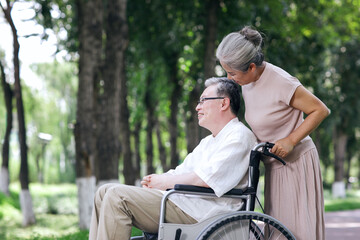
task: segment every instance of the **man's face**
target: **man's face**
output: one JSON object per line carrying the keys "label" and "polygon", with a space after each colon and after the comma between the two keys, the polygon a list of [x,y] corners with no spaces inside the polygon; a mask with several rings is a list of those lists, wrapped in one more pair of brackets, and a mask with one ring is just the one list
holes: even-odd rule
{"label": "man's face", "polygon": [[208,87],[204,90],[199,100],[199,102],[197,106],[196,105],[196,110],[198,114],[198,121],[199,125],[211,131],[212,127],[212,126],[216,125],[216,120],[218,119],[222,104],[223,99],[205,99],[208,98],[213,98],[220,97],[216,95],[217,90],[217,86],[216,84]]}

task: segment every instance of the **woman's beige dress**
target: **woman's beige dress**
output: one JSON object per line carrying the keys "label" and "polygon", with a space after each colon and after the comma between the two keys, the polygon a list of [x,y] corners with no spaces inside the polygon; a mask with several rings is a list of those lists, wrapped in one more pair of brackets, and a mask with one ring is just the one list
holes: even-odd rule
{"label": "woman's beige dress", "polygon": [[[274,159],[270,159],[265,162],[265,212],[270,215],[281,221],[285,226],[289,228],[298,240],[321,240],[325,239],[324,232],[324,210],[322,180],[318,154],[315,146],[311,138],[307,135],[284,160],[288,163],[284,166]],[[265,69],[259,80],[241,87],[245,104],[245,119],[253,131],[260,142],[273,142],[286,137],[300,125],[303,121],[303,113],[300,111],[289,106],[290,101],[297,87],[301,86],[300,82],[283,70],[267,62]]]}

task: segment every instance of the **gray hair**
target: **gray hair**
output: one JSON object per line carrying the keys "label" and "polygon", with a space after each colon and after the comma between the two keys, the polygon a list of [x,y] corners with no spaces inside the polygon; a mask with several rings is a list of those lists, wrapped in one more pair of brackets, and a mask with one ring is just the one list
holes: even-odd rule
{"label": "gray hair", "polygon": [[228,97],[230,100],[230,107],[233,114],[237,116],[240,110],[240,105],[241,97],[240,88],[238,84],[233,81],[228,79],[225,77],[212,77],[214,78],[210,78],[205,81],[205,87],[208,87],[213,85],[217,85],[217,96],[222,97]]}
{"label": "gray hair", "polygon": [[219,60],[227,65],[232,69],[241,71],[246,72],[248,69],[250,64],[253,63],[257,66],[261,65],[264,59],[264,56],[262,52],[263,37],[258,31],[246,26],[240,31],[231,33],[224,37],[218,47],[216,52],[216,56]]}

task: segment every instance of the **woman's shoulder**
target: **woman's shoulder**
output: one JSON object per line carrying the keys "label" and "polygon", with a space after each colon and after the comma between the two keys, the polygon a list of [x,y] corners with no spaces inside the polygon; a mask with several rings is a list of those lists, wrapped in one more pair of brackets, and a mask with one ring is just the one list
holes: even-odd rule
{"label": "woman's shoulder", "polygon": [[290,74],[285,70],[277,66],[267,62],[265,71],[267,71],[266,75],[264,77],[267,79],[263,79],[264,84],[263,88],[264,87],[267,89],[276,89],[278,93],[282,88],[285,92],[291,91],[301,85],[301,82],[295,77]]}
{"label": "woman's shoulder", "polygon": [[284,69],[272,64],[267,62],[266,65],[265,71],[268,71],[270,75],[277,75],[277,78],[282,79],[289,79],[293,80],[296,79],[298,81],[297,79],[285,70]]}

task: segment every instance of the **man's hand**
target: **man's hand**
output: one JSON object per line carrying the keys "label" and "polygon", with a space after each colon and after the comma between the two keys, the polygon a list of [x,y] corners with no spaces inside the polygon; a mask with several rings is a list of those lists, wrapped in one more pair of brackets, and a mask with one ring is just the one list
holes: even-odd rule
{"label": "man's hand", "polygon": [[149,186],[148,186],[151,180],[151,176],[149,175],[145,176],[144,176],[141,182],[142,187],[147,188],[149,188]]}
{"label": "man's hand", "polygon": [[166,183],[168,183],[166,174],[152,174],[150,175],[144,176],[142,181],[141,182],[142,186],[146,188],[152,188],[161,190],[165,190],[169,188],[168,187]]}

